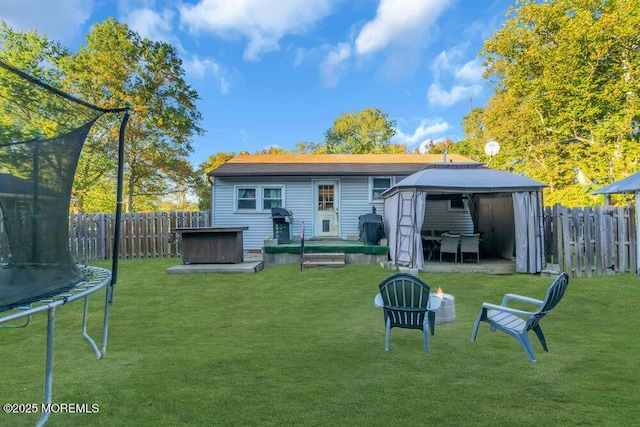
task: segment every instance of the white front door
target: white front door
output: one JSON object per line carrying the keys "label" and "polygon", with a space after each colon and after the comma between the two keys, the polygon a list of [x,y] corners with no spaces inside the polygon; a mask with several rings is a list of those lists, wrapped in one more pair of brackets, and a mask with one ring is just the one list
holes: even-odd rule
{"label": "white front door", "polygon": [[314,184],[314,198],[315,202],[314,211],[314,237],[338,237],[339,233],[339,216],[338,208],[339,204],[338,193],[338,181],[316,181]]}

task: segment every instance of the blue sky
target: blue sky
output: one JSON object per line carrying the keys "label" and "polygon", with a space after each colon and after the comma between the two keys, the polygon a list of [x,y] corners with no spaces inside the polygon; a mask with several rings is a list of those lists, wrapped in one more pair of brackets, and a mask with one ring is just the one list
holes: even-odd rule
{"label": "blue sky", "polygon": [[214,153],[245,150],[251,153],[273,146],[291,149],[300,141],[322,142],[326,131],[341,113],[356,112],[369,107],[379,108],[397,123],[396,143],[405,143],[410,151],[430,140],[459,140],[464,136],[460,124],[472,107],[483,106],[491,94],[491,87],[482,77],[482,60],[477,55],[486,39],[504,22],[507,9],[515,0],[145,0],[1,0],[0,15],[14,30],[37,30],[75,50],[82,44],[92,25],[111,16],[128,25],[142,36],[171,43],[180,53],[188,82],[201,96],[198,107],[203,117],[205,136],[194,138],[194,152],[189,158],[195,166]]}

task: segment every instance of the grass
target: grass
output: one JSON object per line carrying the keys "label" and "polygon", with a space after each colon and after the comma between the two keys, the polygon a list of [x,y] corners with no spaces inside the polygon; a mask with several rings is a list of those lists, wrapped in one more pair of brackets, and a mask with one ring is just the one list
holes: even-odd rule
{"label": "grass", "polygon": [[[390,352],[385,352],[382,313],[372,305],[379,281],[390,272],[375,266],[348,266],[343,269],[311,269],[300,272],[297,266],[272,267],[254,275],[166,275],[166,268],[176,264],[176,260],[123,260],[111,316],[106,359],[98,360],[80,334],[82,303],[75,303],[57,309],[53,403],[98,403],[98,414],[51,414],[47,425],[150,426],[205,425],[385,426],[390,425],[596,425],[640,425],[639,392],[640,278],[630,275],[571,279],[565,299],[542,323],[551,353],[545,353],[535,339],[536,364],[531,364],[515,339],[500,333],[491,333],[483,323],[475,344],[469,340],[482,301],[500,302],[503,293],[513,291],[541,299],[552,279],[525,275],[494,276],[471,274],[420,274],[426,282],[456,296],[456,322],[437,326],[428,357],[424,353],[421,332],[393,329]],[[37,315],[27,329],[0,329],[0,374],[2,403],[42,402],[46,315]],[[92,297],[90,332],[99,338],[101,330],[103,293]],[[33,425],[40,415],[0,414],[0,425]]]}

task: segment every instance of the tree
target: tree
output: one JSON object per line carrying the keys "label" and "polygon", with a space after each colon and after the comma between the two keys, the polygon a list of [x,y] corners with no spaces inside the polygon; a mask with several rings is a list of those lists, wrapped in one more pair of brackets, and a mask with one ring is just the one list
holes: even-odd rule
{"label": "tree", "polygon": [[453,152],[455,145],[451,139],[447,139],[443,141],[437,141],[431,140],[425,144],[426,152],[429,154],[442,154],[446,152],[448,153]]}
{"label": "tree", "polygon": [[324,154],[326,146],[322,143],[315,143],[307,141],[303,141],[295,144],[294,152],[301,154]]}
{"label": "tree", "polygon": [[382,113],[380,109],[374,108],[368,108],[356,113],[342,113],[334,122],[333,127],[325,131],[325,153],[349,153],[353,154],[374,153],[398,153],[407,151],[405,146],[391,143],[391,139],[396,133],[396,122],[388,119],[386,114]]}
{"label": "tree", "polygon": [[[194,134],[202,134],[203,130],[199,126],[201,118],[195,104],[199,96],[185,81],[181,62],[175,49],[169,44],[141,38],[126,26],[111,18],[102,23],[95,25],[86,39],[86,45],[81,47],[76,55],[68,56],[61,61],[61,67],[68,76],[68,85],[90,102],[107,107],[123,107],[127,101],[132,104],[132,112],[127,128],[125,146],[125,192],[127,199],[127,211],[134,211],[136,198],[160,199],[177,191],[193,176],[192,168],[186,157],[192,150],[190,137]],[[115,173],[112,152],[109,148],[117,138],[119,119],[111,118],[102,127],[103,132],[95,135],[87,145],[86,154],[81,165],[89,177],[103,176],[105,170]],[[82,191],[96,184],[95,180],[77,183],[77,197],[82,198]]]}
{"label": "tree", "polygon": [[[640,16],[637,12],[637,2],[633,0],[560,0],[548,1],[521,0],[516,8],[511,8],[505,25],[485,42],[483,52],[486,58],[486,76],[495,82],[495,92],[487,104],[484,115],[487,135],[501,143],[502,149],[494,164],[517,172],[521,172],[550,185],[550,193],[577,185],[576,165],[596,183],[605,184],[637,171],[640,166],[640,74],[640,36],[637,30],[640,26]],[[595,200],[586,194],[579,204],[593,204]]]}
{"label": "tree", "polygon": [[281,147],[270,146],[270,147],[261,150],[256,152],[256,154],[267,154],[274,155],[283,154],[287,153],[287,150],[286,150]]}
{"label": "tree", "polygon": [[[77,128],[98,117],[101,113],[57,95],[3,68],[1,74],[0,97],[7,101],[0,104],[0,140],[14,142],[57,137]],[[68,77],[60,67],[60,63],[71,54],[68,50],[58,43],[35,31],[25,32],[12,31],[3,21],[0,31],[0,56],[7,65],[14,67],[47,84],[64,92],[72,86],[67,83]],[[32,157],[23,150],[30,150],[30,144],[17,144],[3,155],[2,167],[19,177],[24,174],[21,170],[31,170]],[[52,165],[69,164],[64,159],[68,154],[64,149],[50,152],[47,161]],[[84,174],[85,170],[80,166],[78,175],[88,180],[95,178],[90,174]],[[81,207],[83,199],[74,198],[74,208]],[[94,132],[88,139],[99,133],[98,126],[94,125]],[[62,176],[68,170],[58,169]],[[111,152],[108,157],[114,158],[116,153]],[[114,203],[109,205],[113,209]]]}
{"label": "tree", "polygon": [[[184,190],[185,183],[192,185],[192,168],[186,157],[192,150],[190,138],[194,134],[203,134],[199,124],[201,117],[195,105],[198,95],[185,81],[181,61],[173,47],[165,43],[142,39],[126,26],[111,18],[93,27],[86,39],[86,44],[75,54],[36,32],[13,32],[3,23],[0,37],[2,57],[22,70],[86,101],[105,108],[121,108],[129,101],[132,105],[132,112],[126,132],[125,165],[125,190],[128,212],[135,209],[134,202],[147,207],[156,205],[163,197]],[[73,193],[77,209],[87,211],[104,208],[105,198],[113,206],[115,187],[117,142],[121,116],[106,115],[97,122],[87,140],[79,163]],[[32,129],[42,131],[45,136],[61,133],[59,128],[68,127],[88,119],[77,113],[78,118],[44,122],[33,117],[25,117]],[[24,92],[25,102],[35,102],[36,108],[26,108],[21,111],[52,111],[55,106],[45,105],[31,93]],[[16,115],[14,110],[13,115],[0,112],[3,132],[11,129],[9,120]]]}
{"label": "tree", "polygon": [[235,152],[220,152],[209,157],[206,161],[201,163],[197,173],[197,181],[195,187],[196,194],[199,200],[198,207],[202,211],[211,209],[211,187],[207,179],[209,172],[236,156]]}
{"label": "tree", "polygon": [[474,108],[468,115],[463,118],[462,124],[465,136],[465,139],[458,142],[451,147],[450,152],[459,154],[477,161],[485,161],[489,160],[484,152],[484,147],[489,140],[486,135],[486,128],[484,116],[484,109],[480,108]]}
{"label": "tree", "polygon": [[[20,141],[34,138],[38,134],[45,138],[55,136],[81,125],[89,119],[82,114],[68,115],[69,103],[48,93],[34,84],[2,69],[2,85],[0,85],[0,96],[3,101],[0,105],[0,135],[3,141]],[[0,29],[0,56],[2,61],[40,80],[50,82],[52,86],[59,87],[63,75],[56,65],[61,57],[68,55],[68,51],[61,45],[34,31],[28,32],[16,32],[11,30],[3,20]]]}

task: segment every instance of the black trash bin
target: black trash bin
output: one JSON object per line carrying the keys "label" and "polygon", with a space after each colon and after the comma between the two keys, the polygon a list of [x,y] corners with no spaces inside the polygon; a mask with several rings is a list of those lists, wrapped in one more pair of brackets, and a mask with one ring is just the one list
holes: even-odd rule
{"label": "black trash bin", "polygon": [[273,225],[273,238],[278,240],[278,244],[284,244],[291,243],[292,239],[292,231],[290,225],[293,219],[293,212],[284,208],[276,207],[271,209]]}
{"label": "black trash bin", "polygon": [[385,238],[383,217],[380,215],[376,214],[376,208],[372,206],[372,213],[359,216],[359,239],[366,244],[379,244],[380,239]]}

